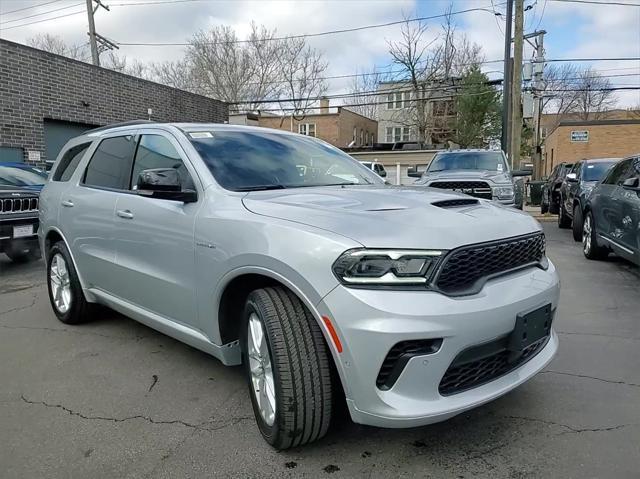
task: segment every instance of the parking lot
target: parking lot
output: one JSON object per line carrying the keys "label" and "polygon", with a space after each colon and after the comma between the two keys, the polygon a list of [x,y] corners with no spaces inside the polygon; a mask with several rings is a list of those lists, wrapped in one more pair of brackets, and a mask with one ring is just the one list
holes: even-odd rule
{"label": "parking lot", "polygon": [[408,430],[386,430],[355,425],[344,415],[324,439],[303,448],[277,453],[264,442],[256,427],[240,368],[227,368],[209,356],[113,312],[90,323],[73,327],[57,322],[49,306],[42,261],[19,266],[0,257],[0,472],[1,477],[284,477],[289,476],[330,477],[640,477],[640,274],[636,267],[612,257],[604,262],[587,261],[567,230],[559,230],[554,223],[545,223],[549,255],[559,269],[563,289],[555,325],[561,341],[559,354],[543,373],[503,398],[441,424]]}

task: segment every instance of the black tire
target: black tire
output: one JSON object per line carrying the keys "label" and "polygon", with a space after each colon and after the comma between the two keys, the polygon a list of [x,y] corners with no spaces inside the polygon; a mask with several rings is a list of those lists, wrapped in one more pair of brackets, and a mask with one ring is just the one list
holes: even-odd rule
{"label": "black tire", "polygon": [[574,206],[573,214],[572,227],[573,238],[577,243],[582,241],[583,217],[582,209],[579,203]]}
{"label": "black tire", "polygon": [[[93,305],[87,302],[85,298],[71,257],[64,242],[61,241],[54,244],[49,250],[47,256],[47,281],[49,297],[53,311],[57,318],[62,322],[66,324],[77,324],[88,321],[94,312]],[[51,270],[53,259],[59,254],[64,259],[68,273],[71,299],[68,310],[64,311],[60,311],[55,303],[52,289]]]}
{"label": "black tire", "polygon": [[[281,287],[270,287],[253,291],[247,299],[243,318],[241,340],[243,361],[256,421],[265,440],[275,448],[280,450],[298,446],[317,440],[326,434],[331,420],[333,407],[330,355],[321,330],[309,311],[293,293]],[[262,324],[262,330],[267,342],[272,369],[275,389],[275,413],[272,425],[268,425],[260,412],[252,382],[249,361],[248,329],[250,318],[254,312]]]}
{"label": "black tire", "polygon": [[[583,238],[582,236],[583,253],[586,258],[593,260],[605,259],[610,251],[608,249],[598,245],[596,229],[594,218],[592,213],[589,209],[584,216],[583,225]],[[590,227],[586,228],[585,224],[590,221]],[[590,241],[589,243],[585,237],[590,236]],[[586,234],[586,230],[589,229],[589,235]]]}
{"label": "black tire", "polygon": [[543,202],[542,204],[541,202],[541,214],[546,214],[549,210],[549,205]]}
{"label": "black tire", "polygon": [[562,229],[568,229],[571,225],[571,221],[567,216],[562,199],[563,198],[560,198],[560,202],[558,216],[558,227]]}
{"label": "black tire", "polygon": [[18,263],[23,263],[27,262],[31,260],[35,260],[40,258],[40,253],[39,248],[35,247],[27,247],[25,248],[9,248],[5,253],[13,262]]}

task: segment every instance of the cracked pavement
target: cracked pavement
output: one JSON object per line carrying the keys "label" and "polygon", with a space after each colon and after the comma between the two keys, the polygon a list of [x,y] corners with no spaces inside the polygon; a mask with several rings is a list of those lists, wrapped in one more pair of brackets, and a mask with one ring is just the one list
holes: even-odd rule
{"label": "cracked pavement", "polygon": [[262,440],[256,428],[240,368],[226,368],[215,359],[118,314],[106,312],[84,326],[66,326],[55,319],[48,302],[42,262],[16,266],[0,255],[0,475],[4,478],[47,477],[83,478],[242,477],[477,477],[640,478],[640,270],[615,258],[602,262],[587,262],[569,233],[546,222],[548,253],[561,274],[563,292],[555,323],[560,339],[560,352],[544,372],[506,396],[440,424],[415,429],[387,430],[355,425],[342,411],[327,437],[315,444],[285,452],[275,452]]}

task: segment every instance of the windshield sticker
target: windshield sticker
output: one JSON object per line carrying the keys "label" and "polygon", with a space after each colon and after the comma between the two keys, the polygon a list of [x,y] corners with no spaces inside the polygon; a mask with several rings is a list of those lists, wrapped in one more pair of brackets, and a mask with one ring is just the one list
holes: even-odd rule
{"label": "windshield sticker", "polygon": [[192,138],[196,139],[209,138],[213,138],[213,134],[210,132],[204,131],[202,132],[190,132],[189,135]]}
{"label": "windshield sticker", "polygon": [[587,168],[590,169],[594,168],[595,165],[587,165]]}
{"label": "windshield sticker", "polygon": [[503,165],[500,163],[498,163],[497,166],[497,170],[498,172],[502,172],[503,170]]}

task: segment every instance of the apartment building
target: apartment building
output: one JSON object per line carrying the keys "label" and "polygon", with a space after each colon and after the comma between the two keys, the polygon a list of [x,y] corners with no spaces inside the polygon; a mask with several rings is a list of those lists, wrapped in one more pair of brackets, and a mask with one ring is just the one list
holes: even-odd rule
{"label": "apartment building", "polygon": [[[378,86],[379,99],[380,105],[378,113],[378,137],[380,143],[418,142],[416,100],[412,85],[407,82],[381,82]],[[432,146],[444,145],[451,139],[454,133],[452,127],[455,116],[455,105],[452,93],[453,80],[447,82],[443,82],[425,89],[426,102],[425,121],[427,132],[425,144]]]}

